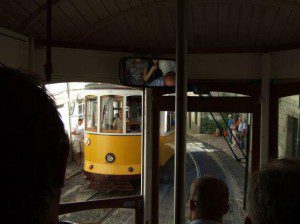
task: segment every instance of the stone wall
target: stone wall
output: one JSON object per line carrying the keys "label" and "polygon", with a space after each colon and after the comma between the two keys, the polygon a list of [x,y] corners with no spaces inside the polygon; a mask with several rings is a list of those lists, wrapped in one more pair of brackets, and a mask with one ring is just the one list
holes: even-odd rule
{"label": "stone wall", "polygon": [[[279,157],[288,157],[292,156],[292,151],[291,151],[289,143],[287,142],[287,138],[290,133],[289,133],[288,129],[290,129],[290,127],[288,127],[288,122],[289,116],[298,119],[298,127],[299,125],[300,116],[299,99],[299,95],[295,95],[293,96],[285,97],[280,99],[279,102],[279,108],[278,139],[278,145]],[[298,129],[299,131],[299,126]]]}

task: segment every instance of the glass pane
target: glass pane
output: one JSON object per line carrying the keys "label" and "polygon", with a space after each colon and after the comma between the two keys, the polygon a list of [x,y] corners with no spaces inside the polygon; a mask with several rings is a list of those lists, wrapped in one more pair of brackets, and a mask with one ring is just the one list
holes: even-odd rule
{"label": "glass pane", "polygon": [[[223,218],[223,223],[231,224],[232,223],[243,223],[245,215],[243,208],[244,204],[245,171],[245,158],[247,143],[247,133],[251,127],[251,114],[243,113],[224,113],[214,112],[210,113],[204,112],[189,112],[187,115],[187,141],[186,164],[186,186],[185,217],[186,223],[190,223],[189,216],[189,192],[192,182],[197,178],[205,175],[209,175],[224,180],[229,189],[230,195],[229,203],[230,207],[229,211]],[[160,204],[159,211],[159,223],[174,223],[174,158],[172,154],[172,157],[162,163],[160,168],[159,189],[160,194],[159,197]],[[164,133],[168,133],[169,128],[169,124],[175,124],[174,112],[163,112],[161,115],[161,124],[165,124]],[[174,142],[166,143],[161,137],[161,153],[163,153],[165,147],[174,148]],[[232,133],[230,137],[229,125]]]}
{"label": "glass pane", "polygon": [[[188,195],[190,186],[194,179],[206,175],[210,175],[222,180],[227,184],[230,194],[229,200],[230,210],[223,218],[223,223],[243,223],[244,217],[244,212],[243,208],[244,204],[245,170],[247,139],[247,135],[251,125],[251,114],[243,113],[196,112],[192,112],[188,114],[188,123],[190,123],[187,134],[187,173],[186,182],[187,192],[186,197],[188,202]],[[186,208],[186,218],[188,221],[189,206],[187,201]]]}
{"label": "glass pane", "polygon": [[174,111],[164,111],[160,113],[160,159],[159,182],[159,223],[174,223],[173,219],[174,217],[173,213],[174,207],[174,143],[175,129],[174,131],[175,123],[175,115]]}
{"label": "glass pane", "polygon": [[141,133],[141,128],[142,108],[142,97],[140,96],[129,96],[127,97],[126,108],[126,133]]}
{"label": "glass pane", "polygon": [[[130,89],[121,89],[111,85],[95,83],[66,83],[63,85],[50,86],[51,93],[60,112],[66,131],[69,132],[72,143],[72,148],[66,170],[66,177],[62,191],[60,201],[62,203],[77,202],[109,198],[128,196],[140,194],[141,172],[141,144],[142,138],[141,134],[132,135],[123,133],[123,129],[125,122],[123,118],[123,104],[126,96],[131,95],[136,95],[137,103],[141,104],[141,98],[142,92]],[[83,211],[60,216],[61,220],[68,220],[77,223],[116,223],[116,219],[121,223],[134,223],[134,209],[96,209],[89,211]],[[74,135],[70,133],[78,124],[78,117],[82,117],[85,128],[83,143],[83,147],[80,147],[80,152],[76,150],[75,146]],[[106,115],[102,117],[102,121],[110,115],[113,121],[106,122],[111,132],[118,131],[119,134],[98,133],[98,128],[101,123],[101,115]],[[101,96],[103,96],[107,108],[106,113],[102,113],[104,105],[99,102]],[[120,113],[121,122],[115,121],[117,117],[117,113]],[[63,86],[69,86],[69,88],[62,89]],[[111,95],[104,95],[109,91]],[[141,108],[142,104],[136,107]]]}
{"label": "glass pane", "polygon": [[95,132],[97,132],[98,120],[98,98],[95,96],[87,96],[86,99],[86,121],[85,125],[86,123],[85,129],[86,127],[86,131]]}
{"label": "glass pane", "polygon": [[123,131],[123,97],[121,96],[109,95],[107,96],[102,96],[100,97],[101,105],[101,127],[100,132],[109,133],[122,133]]}
{"label": "glass pane", "polygon": [[299,101],[300,95],[294,95],[292,96],[284,97],[279,99],[279,109],[278,132],[278,154],[279,158],[284,157],[293,157],[300,158],[300,103]]}

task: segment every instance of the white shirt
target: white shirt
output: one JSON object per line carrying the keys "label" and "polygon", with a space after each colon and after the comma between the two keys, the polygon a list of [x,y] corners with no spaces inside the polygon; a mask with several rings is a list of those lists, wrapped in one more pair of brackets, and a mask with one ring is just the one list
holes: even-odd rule
{"label": "white shirt", "polygon": [[194,220],[190,223],[193,224],[222,224],[220,223],[215,221],[209,220],[199,219],[195,219],[197,220]]}
{"label": "white shirt", "polygon": [[84,130],[83,125],[80,125],[80,127],[77,123],[72,132],[74,132],[78,134],[79,135],[73,135],[73,140],[76,141],[82,141],[84,137]]}

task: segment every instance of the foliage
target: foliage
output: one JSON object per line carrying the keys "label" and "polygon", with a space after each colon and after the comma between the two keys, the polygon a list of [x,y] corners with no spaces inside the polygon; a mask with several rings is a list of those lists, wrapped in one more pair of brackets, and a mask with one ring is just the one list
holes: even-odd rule
{"label": "foliage", "polygon": [[208,134],[212,134],[217,128],[217,126],[215,122],[207,116],[206,116],[202,118],[201,127],[201,133]]}
{"label": "foliage", "polygon": [[[206,134],[213,134],[213,132],[215,132],[218,127],[214,120],[212,118],[209,114],[206,114],[207,116],[202,117],[201,126],[201,133]],[[227,118],[229,114],[230,113],[222,113],[223,117],[224,117],[226,122],[223,121],[223,119],[218,119],[217,121],[219,126],[220,126],[222,130],[226,131],[227,129]],[[234,118],[234,114],[232,114],[233,116]]]}

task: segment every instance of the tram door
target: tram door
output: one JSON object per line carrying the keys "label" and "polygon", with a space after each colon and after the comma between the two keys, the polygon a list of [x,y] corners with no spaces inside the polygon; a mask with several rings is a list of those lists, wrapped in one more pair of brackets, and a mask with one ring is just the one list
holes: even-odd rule
{"label": "tram door", "polygon": [[[210,94],[203,94],[199,95],[189,92],[188,94],[186,146],[186,180],[185,184],[186,196],[186,223],[188,223],[189,217],[189,189],[194,179],[206,175],[211,175],[224,180],[229,187],[230,195],[230,210],[224,218],[224,223],[241,223],[244,218],[246,204],[245,197],[247,189],[248,177],[251,172],[257,169],[259,165],[259,148],[260,106],[255,98],[247,95],[224,92],[215,92],[211,91]],[[158,217],[159,223],[172,223],[174,215],[174,157],[172,157],[159,167],[159,202]],[[172,131],[172,124],[176,123],[175,113],[174,96],[166,95],[162,97],[157,105],[160,111],[160,122],[164,121],[165,126],[164,130],[159,130],[167,135]],[[160,145],[171,145],[173,144],[160,138]],[[161,147],[166,151],[159,154],[161,157],[168,153],[168,147]]]}

